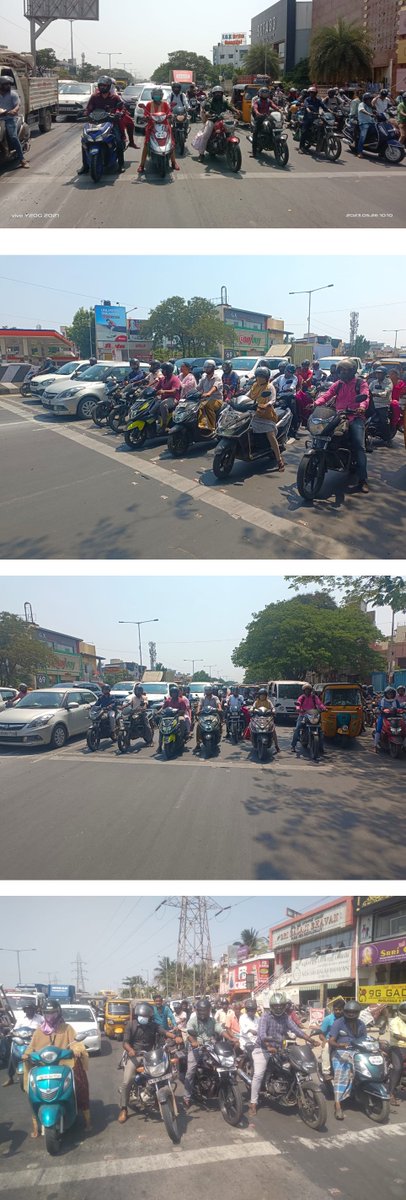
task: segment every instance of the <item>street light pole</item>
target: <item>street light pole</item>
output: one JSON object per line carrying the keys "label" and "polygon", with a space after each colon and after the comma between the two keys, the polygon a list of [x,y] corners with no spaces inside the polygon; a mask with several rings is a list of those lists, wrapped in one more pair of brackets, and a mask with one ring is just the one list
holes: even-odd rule
{"label": "street light pole", "polygon": [[293,291],[289,292],[289,295],[301,294],[305,294],[309,296],[308,307],[308,314],[307,333],[308,337],[310,335],[311,321],[311,298],[313,293],[330,288],[334,287],[334,284],[330,284],[328,285],[324,285],[321,287],[310,289],[306,289],[299,291]]}
{"label": "street light pole", "polygon": [[0,947],[0,951],[7,952],[16,953],[17,958],[18,976],[18,983],[21,987],[21,968],[20,957],[21,953],[26,952],[36,952],[36,948],[8,948]]}
{"label": "street light pole", "polygon": [[192,680],[195,672],[195,664],[198,662],[202,662],[203,660],[204,659],[199,659],[199,660],[192,658],[191,660],[187,659],[183,660],[192,664]]}
{"label": "street light pole", "polygon": [[399,332],[403,332],[406,330],[401,328],[396,328],[398,329],[384,329],[381,331],[386,332],[391,332],[395,333],[395,337],[394,348],[396,351],[397,347],[397,336]]}
{"label": "street light pole", "polygon": [[97,51],[97,54],[106,55],[109,59],[109,71],[111,71],[111,65],[112,57],[118,58],[118,57],[122,56],[122,52],[108,52],[102,51],[104,52]]}
{"label": "street light pole", "polygon": [[137,625],[138,629],[139,652],[140,664],[140,670],[142,675],[142,654],[141,631],[140,626],[147,623],[156,623],[160,619],[156,618],[153,619],[148,619],[140,621],[129,621],[119,620],[118,624],[119,623],[126,624],[130,624]]}

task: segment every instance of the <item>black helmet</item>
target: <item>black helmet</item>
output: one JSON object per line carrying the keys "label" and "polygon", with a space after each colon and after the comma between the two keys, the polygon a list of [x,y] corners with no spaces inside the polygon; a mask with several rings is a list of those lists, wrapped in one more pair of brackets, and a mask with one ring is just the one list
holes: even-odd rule
{"label": "black helmet", "polygon": [[258,94],[259,96],[264,98],[268,98],[269,94],[269,88],[265,86],[259,88]]}
{"label": "black helmet", "polygon": [[355,999],[346,1001],[344,1008],[344,1015],[355,1019],[359,1017],[362,1007]]}
{"label": "black helmet", "polygon": [[388,89],[384,88],[381,88],[379,93],[381,97],[386,97],[390,94],[389,93]]}
{"label": "black helmet", "polygon": [[172,92],[177,95],[180,94],[181,90],[181,84],[178,82],[176,82],[172,84]]}
{"label": "black helmet", "polygon": [[170,362],[165,362],[161,364],[161,369],[164,375],[171,375],[173,372],[173,366]]}
{"label": "black helmet", "polygon": [[107,94],[110,90],[113,84],[113,81],[111,77],[106,75],[102,75],[98,80],[97,84],[99,91],[103,93],[103,94]]}
{"label": "black helmet", "polygon": [[15,86],[13,78],[9,76],[5,75],[1,75],[0,78],[0,86],[5,86],[10,87]]}
{"label": "black helmet", "polygon": [[245,1008],[247,1013],[252,1012],[256,1012],[257,1008],[257,1004],[255,999],[248,999],[245,1004]]}
{"label": "black helmet", "polygon": [[132,358],[134,357],[130,358],[130,366],[135,367],[133,366],[139,367],[140,364],[140,360],[137,358]]}
{"label": "black helmet", "polygon": [[367,92],[363,94],[362,99],[363,103],[367,104],[371,104],[373,98],[371,93]]}
{"label": "black helmet", "polygon": [[136,1004],[133,1011],[134,1012],[134,1016],[140,1024],[148,1024],[154,1019],[154,1011],[151,1004],[145,1002],[141,1002]]}
{"label": "black helmet", "polygon": [[141,683],[138,683],[134,685],[133,693],[136,695],[144,695],[144,690]]}
{"label": "black helmet", "polygon": [[336,93],[336,89],[332,88],[331,87],[328,91],[328,97],[333,98],[335,97]]}
{"label": "black helmet", "polygon": [[50,998],[46,1000],[43,1010],[44,1015],[50,1015],[55,1012],[61,1013],[61,1007],[59,1001],[55,999]]}
{"label": "black helmet", "polygon": [[107,683],[103,683],[102,686],[102,691],[105,692],[110,692],[111,688],[109,684]]}
{"label": "black helmet", "polygon": [[264,379],[269,382],[270,376],[270,371],[268,367],[264,366],[259,366],[255,371],[255,379]]}
{"label": "black helmet", "polygon": [[232,364],[230,360],[223,362],[223,372],[227,373],[231,372],[232,368]]}
{"label": "black helmet", "polygon": [[176,684],[171,684],[169,688],[170,695],[174,694],[179,695],[179,686]]}
{"label": "black helmet", "polygon": [[210,1013],[210,1003],[208,999],[203,998],[198,1000],[196,1004],[196,1012],[197,1016],[203,1019],[207,1019]]}
{"label": "black helmet", "polygon": [[282,1016],[286,1011],[288,1002],[285,993],[280,991],[277,991],[270,996],[269,1003],[269,1010],[276,1016]]}
{"label": "black helmet", "polygon": [[262,686],[258,688],[258,698],[260,695],[264,695],[267,696],[267,688],[264,686]]}

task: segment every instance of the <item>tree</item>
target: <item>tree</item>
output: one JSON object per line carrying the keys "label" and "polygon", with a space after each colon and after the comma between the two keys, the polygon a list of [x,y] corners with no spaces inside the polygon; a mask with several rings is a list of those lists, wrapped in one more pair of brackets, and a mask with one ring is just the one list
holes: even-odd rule
{"label": "tree", "polygon": [[266,939],[259,937],[258,931],[252,928],[241,930],[241,940],[240,945],[247,947],[247,955],[250,957],[258,953],[265,952],[269,949],[268,943]]}
{"label": "tree", "polygon": [[196,671],[192,677],[192,682],[194,681],[211,682],[211,677],[207,672],[203,671]]}
{"label": "tree", "polygon": [[343,84],[350,81],[363,80],[371,77],[373,62],[373,52],[368,35],[362,27],[339,18],[335,25],[321,27],[312,37],[310,51],[310,74],[318,83]]}
{"label": "tree", "polygon": [[[346,603],[351,602],[370,604],[374,608],[389,606],[392,613],[391,632],[388,653],[388,666],[391,670],[396,613],[406,613],[406,577],[378,575],[357,577],[347,576],[322,576],[322,584],[327,595],[333,587],[342,594]],[[320,583],[320,576],[287,576],[290,588],[296,590],[298,588],[316,581]]]}
{"label": "tree", "polygon": [[182,296],[172,296],[163,301],[152,311],[148,320],[145,324],[145,334],[153,339],[154,352],[165,343],[179,355],[192,356],[201,356],[211,352],[216,352],[220,344],[232,345],[234,331],[220,319],[215,305],[203,297],[195,297],[185,302]]}
{"label": "tree", "polygon": [[265,43],[258,43],[251,46],[244,60],[244,74],[252,75],[261,74],[269,75],[271,79],[276,79],[280,78],[281,72],[280,60],[278,54]]}
{"label": "tree", "polygon": [[310,86],[310,79],[309,58],[303,58],[292,68],[284,79],[289,86],[293,86],[300,89]]}
{"label": "tree", "polygon": [[170,960],[168,956],[163,956],[158,961],[158,965],[154,972],[154,977],[155,983],[158,987],[162,988],[166,995],[172,994],[176,987],[177,969],[177,965],[176,960]]}
{"label": "tree", "polygon": [[212,84],[218,76],[218,69],[214,67],[208,58],[202,55],[198,55],[194,52],[180,50],[168,54],[168,61],[160,64],[151,75],[151,80],[157,83],[166,83],[170,81],[172,70],[190,70],[194,71],[195,77],[199,82]]}
{"label": "tree", "polygon": [[48,667],[52,667],[56,661],[56,656],[47,644],[40,640],[34,627],[26,623],[23,619],[12,613],[2,612],[0,616],[0,683],[4,686],[16,686],[23,678],[28,684],[38,672],[46,671]]}
{"label": "tree", "polygon": [[95,321],[94,310],[82,307],[78,309],[73,318],[72,324],[67,329],[67,337],[74,342],[78,349],[80,356],[85,359],[95,354],[96,339],[95,330]]}
{"label": "tree", "polygon": [[139,974],[134,976],[125,978],[122,984],[123,996],[129,995],[131,997],[138,994],[142,995],[147,987],[146,981]]}
{"label": "tree", "polygon": [[358,334],[351,349],[351,353],[355,355],[360,358],[364,358],[365,354],[370,348],[370,342],[362,334]]}
{"label": "tree", "polygon": [[42,49],[38,50],[36,55],[38,67],[49,70],[53,70],[58,66],[58,62],[56,54],[52,47]]}
{"label": "tree", "polygon": [[[261,612],[254,614],[245,637],[232,655],[233,664],[245,668],[246,681],[266,680],[272,677],[300,679],[311,673],[321,676],[334,675],[367,677],[374,669],[381,667],[381,655],[371,647],[371,625],[368,616],[360,610],[359,602],[352,597],[343,608],[325,606],[325,594],[315,593],[312,604],[303,603],[302,597],[267,605]],[[374,632],[374,641],[382,640],[382,634]]]}

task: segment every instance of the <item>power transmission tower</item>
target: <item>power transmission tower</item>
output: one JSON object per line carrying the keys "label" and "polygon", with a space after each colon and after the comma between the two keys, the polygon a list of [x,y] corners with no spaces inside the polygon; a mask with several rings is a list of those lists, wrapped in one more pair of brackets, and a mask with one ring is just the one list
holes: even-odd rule
{"label": "power transmission tower", "polygon": [[212,954],[209,921],[209,911],[219,911],[219,905],[208,897],[194,896],[196,897],[171,897],[161,903],[179,910],[179,930],[178,939],[176,984],[177,990],[185,991],[186,972],[189,968],[193,971],[193,994],[205,994],[212,967]]}
{"label": "power transmission tower", "polygon": [[84,969],[86,965],[83,961],[81,957],[80,952],[78,952],[74,961],[71,965],[74,967],[76,975],[76,990],[79,994],[85,992],[85,983],[86,973]]}
{"label": "power transmission tower", "polygon": [[156,643],[150,640],[149,645],[150,668],[152,672],[156,669],[156,661],[157,657],[156,648]]}
{"label": "power transmission tower", "polygon": [[359,312],[350,312],[350,350],[354,347],[358,335],[359,327]]}

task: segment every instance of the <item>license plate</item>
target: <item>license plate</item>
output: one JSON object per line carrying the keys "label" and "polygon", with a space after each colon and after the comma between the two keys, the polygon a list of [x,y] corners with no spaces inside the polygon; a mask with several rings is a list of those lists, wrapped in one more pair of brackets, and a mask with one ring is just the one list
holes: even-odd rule
{"label": "license plate", "polygon": [[3,730],[5,731],[1,731],[1,740],[4,738],[12,738],[17,736],[16,734],[11,731],[9,731]]}
{"label": "license plate", "polygon": [[382,1065],[383,1061],[383,1060],[382,1056],[378,1055],[372,1055],[369,1060],[371,1064],[376,1065]]}
{"label": "license plate", "polygon": [[165,737],[165,741],[166,743],[173,742],[177,739],[175,739],[175,734],[171,734],[171,735]]}

